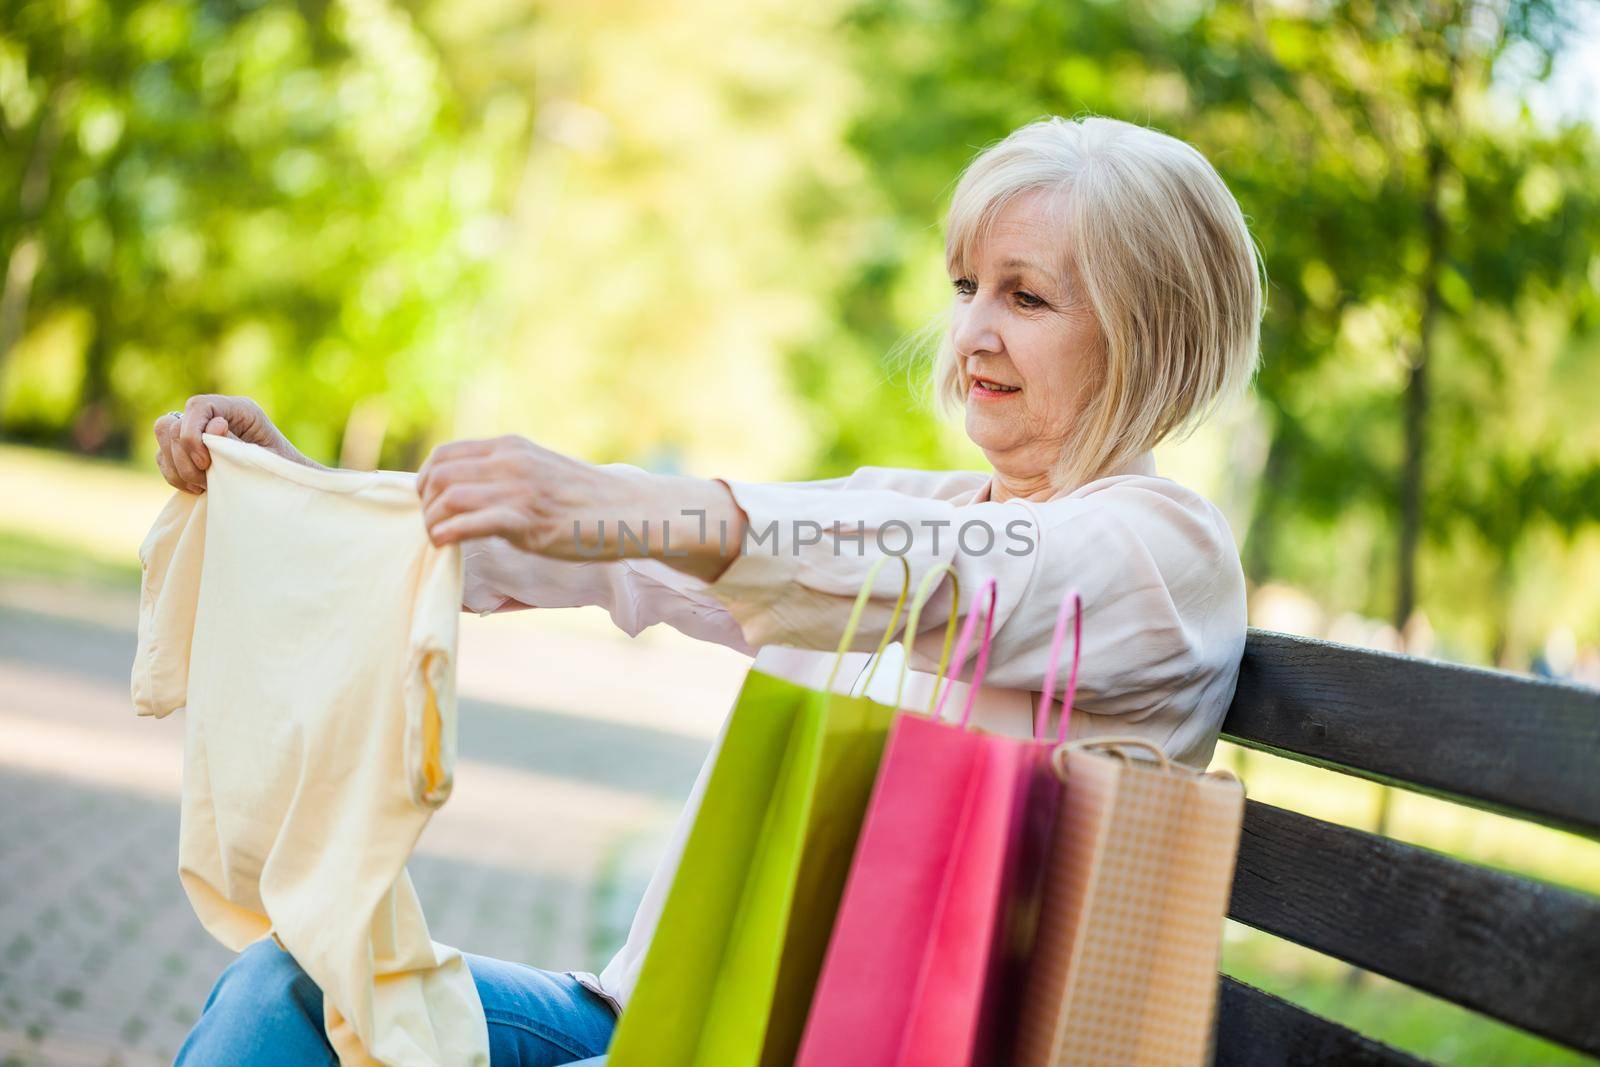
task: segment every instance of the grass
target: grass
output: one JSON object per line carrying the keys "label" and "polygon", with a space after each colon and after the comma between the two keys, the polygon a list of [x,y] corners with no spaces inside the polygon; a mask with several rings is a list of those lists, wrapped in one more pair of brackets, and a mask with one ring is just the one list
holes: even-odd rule
{"label": "grass", "polygon": [[[138,589],[138,546],[157,512],[174,491],[156,473],[104,461],[80,460],[34,449],[0,445],[0,480],[11,497],[0,521],[0,575]],[[1446,1065],[1565,1065],[1597,1062],[1378,976],[1356,973],[1340,962],[1230,921],[1225,924],[1222,965],[1224,972],[1421,1057]],[[1591,895],[1600,895],[1600,842],[1393,789],[1387,836]],[[1236,770],[1254,799],[1361,829],[1372,830],[1384,786],[1220,743],[1216,763]]]}
{"label": "grass", "polygon": [[23,535],[102,561],[130,563],[137,568],[137,549],[162,506],[177,491],[167,484],[151,463],[147,469],[112,460],[73,457],[41,449],[12,445],[0,445],[0,486],[4,486],[4,505],[0,509],[0,531]]}
{"label": "grass", "polygon": [[1356,971],[1338,961],[1228,920],[1225,927],[1222,970],[1235,978],[1265,990],[1394,1047],[1446,1067],[1485,1067],[1489,1065],[1547,1065],[1553,1067],[1593,1064],[1593,1059],[1557,1046],[1509,1026],[1373,974]]}
{"label": "grass", "polygon": [[120,590],[137,590],[142,573],[136,556],[131,561],[95,555],[74,546],[65,545],[49,538],[0,527],[0,576],[57,581],[66,584],[85,584]]}

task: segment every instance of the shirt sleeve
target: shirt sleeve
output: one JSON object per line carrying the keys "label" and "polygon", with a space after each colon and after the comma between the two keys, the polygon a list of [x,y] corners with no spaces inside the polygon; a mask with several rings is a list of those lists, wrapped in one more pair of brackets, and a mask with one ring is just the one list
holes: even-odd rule
{"label": "shirt sleeve", "polygon": [[131,696],[137,714],[160,718],[186,705],[190,658],[203,565],[206,518],[206,495],[176,491],[159,513],[138,550],[141,579],[136,649],[131,674]]}
{"label": "shirt sleeve", "polygon": [[[1076,707],[1090,712],[1143,718],[1177,703],[1211,701],[1235,682],[1245,634],[1245,582],[1234,541],[1223,517],[1207,500],[1168,479],[1131,475],[1105,479],[1087,492],[1045,502],[1017,500],[960,504],[889,490],[857,488],[808,493],[766,483],[724,482],[748,518],[749,530],[740,554],[708,589],[726,606],[751,646],[773,644],[821,650],[835,647],[868,569],[882,554],[906,555],[914,585],[937,563],[950,562],[959,578],[963,615],[986,578],[997,582],[994,635],[985,685],[1042,691],[1058,607],[1070,589],[1078,589],[1084,604],[1082,661]],[[935,671],[952,598],[950,581],[944,580],[924,607],[908,658],[913,669]],[[878,643],[898,595],[897,567],[881,572],[852,647],[863,652]],[[951,673],[969,681],[976,648]]]}
{"label": "shirt sleeve", "polygon": [[443,805],[452,791],[457,747],[457,660],[459,613],[456,606],[462,598],[463,566],[459,543],[436,547],[424,537],[409,637],[404,692],[405,713],[403,751],[410,798],[420,808],[431,810]]}

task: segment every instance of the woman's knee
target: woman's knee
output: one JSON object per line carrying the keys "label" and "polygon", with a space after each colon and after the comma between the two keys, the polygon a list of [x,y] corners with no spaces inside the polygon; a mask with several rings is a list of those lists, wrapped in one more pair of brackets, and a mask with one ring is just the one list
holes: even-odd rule
{"label": "woman's knee", "polygon": [[213,999],[226,1000],[235,1007],[253,1006],[258,1009],[274,1009],[314,1007],[320,1017],[321,994],[317,985],[291,956],[269,937],[249,945],[224,969],[213,992]]}
{"label": "woman's knee", "polygon": [[[336,1062],[323,1028],[321,991],[290,955],[269,938],[249,946],[221,973],[199,1020],[180,1051],[174,1067],[191,1067],[224,1063],[237,1067],[292,1063],[309,1067]],[[605,1051],[615,1022],[609,1008],[566,974],[464,953],[478,990],[489,1027],[492,1064],[513,1067],[542,1067],[573,1062]]]}
{"label": "woman's knee", "polygon": [[543,970],[527,965],[466,953],[464,957],[477,985],[489,1032],[491,1063],[496,1067],[538,1067],[584,1060],[606,1051],[615,1022],[611,1009],[567,974]]}
{"label": "woman's knee", "polygon": [[260,1057],[293,1052],[307,1064],[332,1063],[332,1053],[324,1035],[321,991],[303,969],[269,937],[248,946],[223,970],[205,1004],[200,1018],[179,1053],[178,1066],[191,1056],[196,1064],[228,1062],[242,1065],[285,1061]]}

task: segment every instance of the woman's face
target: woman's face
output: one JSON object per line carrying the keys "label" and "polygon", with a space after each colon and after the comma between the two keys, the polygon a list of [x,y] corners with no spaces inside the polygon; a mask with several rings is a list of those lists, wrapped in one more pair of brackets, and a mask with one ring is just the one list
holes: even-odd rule
{"label": "woman's face", "polygon": [[1068,271],[1060,230],[1043,195],[1035,193],[1013,199],[973,251],[971,262],[950,269],[955,289],[951,333],[965,405],[965,429],[971,439],[982,448],[999,473],[1021,480],[1043,478],[1060,459],[1062,447],[1102,373],[1103,343],[1095,317]]}

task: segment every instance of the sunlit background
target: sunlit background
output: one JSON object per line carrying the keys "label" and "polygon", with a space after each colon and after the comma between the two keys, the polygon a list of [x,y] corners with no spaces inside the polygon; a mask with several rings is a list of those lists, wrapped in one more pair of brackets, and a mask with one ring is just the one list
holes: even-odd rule
{"label": "sunlit background", "polygon": [[[1271,280],[1258,388],[1203,431],[1157,452],[1161,471],[1205,491],[1228,513],[1247,568],[1254,625],[1600,685],[1600,17],[1593,3],[1320,3],[599,0],[0,1],[0,1065],[167,1063],[226,957],[195,925],[174,874],[181,723],[135,721],[128,698],[141,538],[171,490],[156,473],[151,423],[198,391],[252,396],[308,456],[353,468],[415,469],[438,442],[512,432],[589,460],[744,479],[829,477],[864,464],[979,468],[983,457],[920,401],[919,334],[948,304],[940,222],[954,178],[976,149],[1041,114],[1103,113],[1189,139],[1214,162],[1245,208]],[[744,658],[655,629],[629,641],[592,609],[463,618],[461,783],[412,865],[439,940],[556,969],[600,966],[618,943],[661,838],[742,675]],[[1221,746],[1255,797],[1590,892],[1600,892],[1600,848],[1589,842]],[[1518,1033],[1229,923],[1227,971],[1443,1064],[1587,1062]]]}

